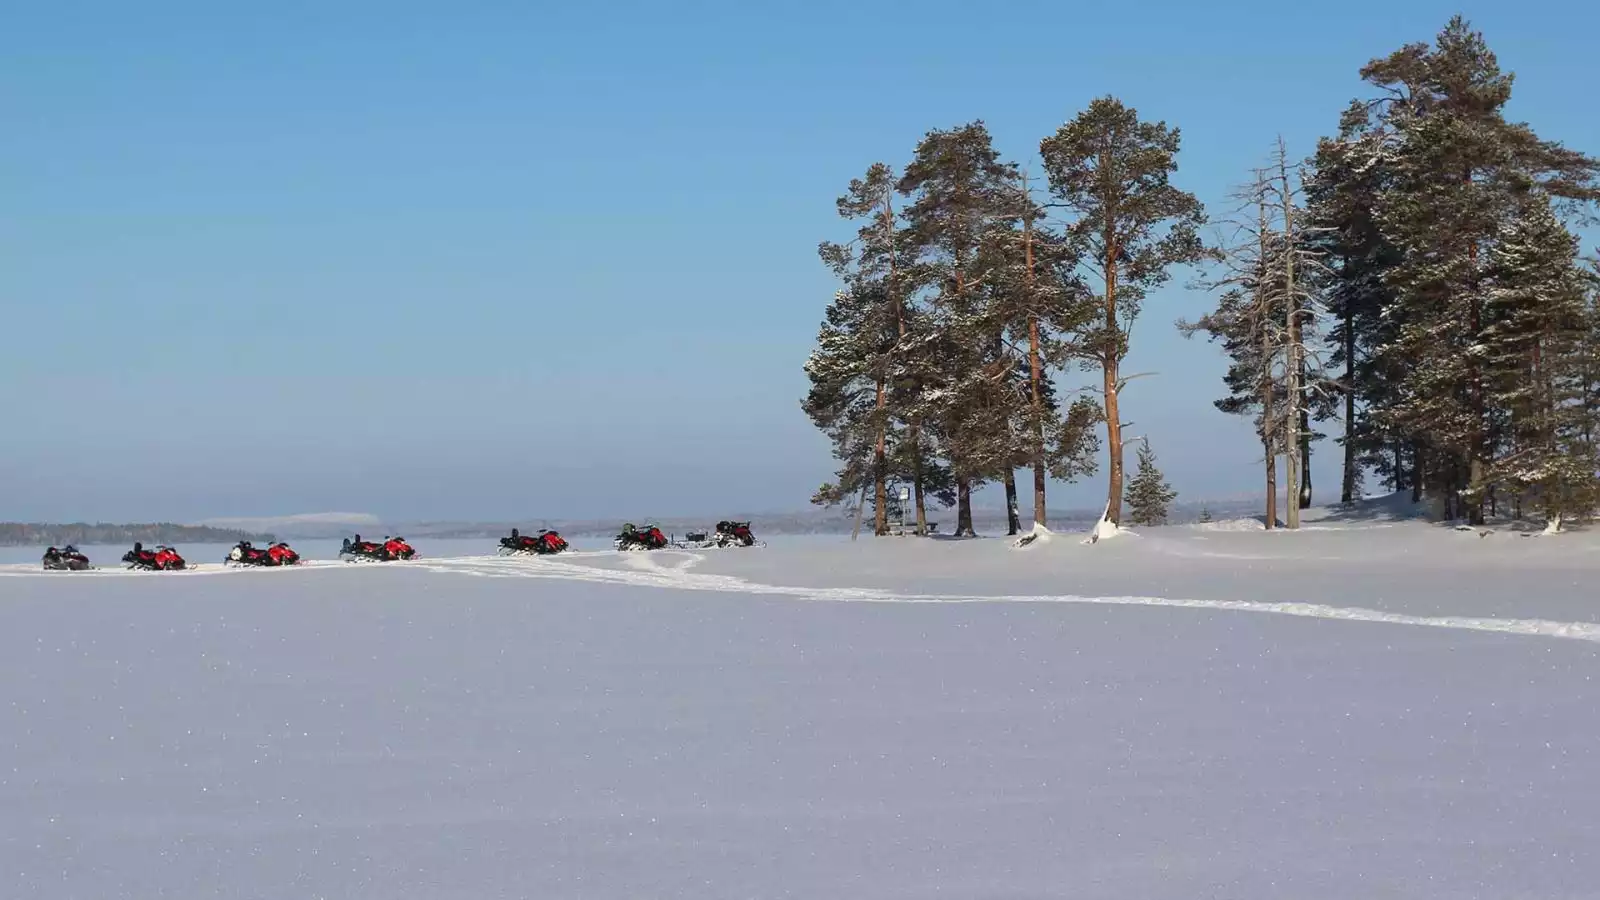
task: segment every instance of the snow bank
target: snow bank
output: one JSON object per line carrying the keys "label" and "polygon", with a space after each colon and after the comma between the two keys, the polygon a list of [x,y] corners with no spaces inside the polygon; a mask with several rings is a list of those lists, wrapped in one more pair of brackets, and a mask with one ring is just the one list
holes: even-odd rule
{"label": "snow bank", "polygon": [[1260,519],[1246,518],[1220,520],[1204,523],[1195,523],[1189,526],[1193,530],[1213,532],[1258,532],[1265,531],[1265,524]]}
{"label": "snow bank", "polygon": [[1029,533],[1022,535],[1013,542],[1013,546],[1020,549],[1026,549],[1030,547],[1039,547],[1050,543],[1054,537],[1054,532],[1043,525],[1035,523]]}
{"label": "snow bank", "polygon": [[[1238,612],[1058,602],[968,602],[995,573],[1022,570],[1037,593],[1096,570],[1158,600],[1162,579],[1264,605],[1271,597],[1255,580],[1217,579],[1206,561],[1164,557],[1166,530],[1094,550],[1060,540],[1046,554],[1009,554],[1007,541],[847,543],[718,553],[588,554],[547,559],[476,557],[213,578],[8,578],[1,589],[8,627],[0,631],[0,711],[6,718],[0,825],[0,897],[349,897],[418,900],[446,897],[1045,897],[1189,899],[1199,894],[1332,900],[1370,896],[1583,896],[1595,883],[1600,755],[1594,647],[1460,631],[1268,616],[1241,622]],[[765,567],[784,578],[857,575],[875,566],[901,590],[773,594],[773,580],[730,576],[733,566]],[[1391,593],[1420,592],[1419,605],[1446,606],[1459,586],[1426,571],[1412,584],[1383,571]],[[1347,589],[1297,559],[1296,600]],[[1517,572],[1527,593],[1556,592],[1571,573]],[[1329,533],[1319,543],[1382,543]],[[940,560],[958,560],[953,578],[931,568]]]}

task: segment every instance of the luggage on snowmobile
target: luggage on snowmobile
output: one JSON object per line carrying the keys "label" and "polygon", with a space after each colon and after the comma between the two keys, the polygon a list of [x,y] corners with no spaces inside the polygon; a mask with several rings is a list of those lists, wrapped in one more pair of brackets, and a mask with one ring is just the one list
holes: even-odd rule
{"label": "luggage on snowmobile", "polygon": [[647,524],[641,529],[636,527],[631,523],[626,523],[622,531],[614,540],[614,547],[619,550],[653,550],[665,548],[669,542],[660,528],[652,524]]}
{"label": "luggage on snowmobile", "polygon": [[70,544],[59,549],[53,546],[47,548],[42,559],[43,569],[53,571],[80,571],[92,568],[89,558]]}
{"label": "luggage on snowmobile", "polygon": [[500,554],[505,555],[549,555],[559,553],[569,549],[569,543],[554,530],[541,530],[537,536],[522,535],[517,528],[513,528],[509,537],[500,539]]}
{"label": "luggage on snowmobile", "polygon": [[703,531],[687,532],[683,541],[674,542],[673,546],[682,549],[719,549],[733,547],[765,546],[765,543],[756,539],[751,531],[749,522],[740,522],[725,520],[717,523],[715,531],[709,534]]}
{"label": "luggage on snowmobile", "polygon": [[348,562],[371,561],[383,562],[412,559],[415,555],[415,550],[400,537],[386,537],[383,542],[363,541],[358,533],[353,540],[347,538],[343,542],[340,554],[341,559]]}
{"label": "luggage on snowmobile", "polygon": [[749,547],[759,544],[765,546],[764,542],[758,542],[750,528],[750,522],[724,521],[718,523],[715,538],[718,547],[738,546]]}
{"label": "luggage on snowmobile", "polygon": [[144,549],[141,542],[136,542],[131,550],[122,557],[122,561],[131,569],[154,571],[164,571],[181,570],[186,568],[186,562],[175,549],[165,545],[158,545],[154,551]]}
{"label": "luggage on snowmobile", "polygon": [[299,554],[291,549],[286,542],[278,542],[265,549],[254,547],[250,541],[241,541],[230,552],[224,562],[232,566],[249,566],[272,567],[298,564],[300,559]]}

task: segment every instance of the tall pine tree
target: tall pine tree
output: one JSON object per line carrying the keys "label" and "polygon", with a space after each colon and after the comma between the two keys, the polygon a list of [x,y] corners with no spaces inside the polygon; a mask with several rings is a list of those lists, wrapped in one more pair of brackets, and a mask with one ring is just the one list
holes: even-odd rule
{"label": "tall pine tree", "polygon": [[835,202],[841,217],[866,220],[850,244],[822,242],[818,254],[847,287],[838,293],[819,332],[817,347],[805,366],[812,387],[801,405],[816,425],[829,433],[842,464],[836,482],[819,490],[818,499],[824,503],[849,496],[869,478],[874,492],[874,531],[880,535],[887,533],[886,521],[891,389],[906,336],[905,296],[898,264],[899,223],[894,211],[895,175],[887,164],[875,163]]}
{"label": "tall pine tree", "polygon": [[1487,403],[1495,412],[1496,431],[1485,481],[1491,490],[1503,489],[1514,499],[1526,498],[1554,523],[1573,518],[1592,508],[1599,462],[1585,436],[1589,430],[1585,350],[1589,323],[1584,272],[1579,266],[1577,240],[1556,217],[1547,197],[1532,192],[1489,250],[1485,274],[1485,352],[1482,363]]}
{"label": "tall pine tree", "polygon": [[1363,67],[1362,78],[1385,91],[1377,106],[1394,143],[1376,205],[1378,229],[1395,251],[1395,264],[1381,275],[1395,302],[1386,313],[1395,324],[1393,337],[1376,347],[1373,359],[1381,370],[1403,373],[1401,386],[1372,414],[1375,425],[1404,435],[1414,448],[1417,483],[1438,499],[1443,515],[1483,522],[1499,411],[1493,406],[1486,363],[1496,352],[1489,331],[1487,253],[1530,190],[1539,189],[1557,199],[1589,201],[1599,198],[1600,165],[1590,158],[1540,138],[1526,125],[1508,122],[1502,113],[1513,84],[1479,34],[1456,16],[1438,36],[1434,47],[1412,44]]}
{"label": "tall pine tree", "polygon": [[918,285],[924,290],[932,327],[925,349],[940,361],[944,379],[922,397],[921,411],[956,482],[958,537],[974,534],[970,494],[988,479],[1001,478],[1014,465],[1016,442],[1010,424],[1016,420],[1011,364],[1002,341],[1006,323],[995,304],[996,284],[1004,262],[994,254],[993,233],[1017,212],[1010,185],[1016,178],[1015,166],[1002,162],[985,125],[979,120],[950,129],[930,130],[919,144],[900,181],[898,188],[912,199],[904,213],[908,228],[908,248],[915,254]]}
{"label": "tall pine tree", "polygon": [[1066,232],[1082,252],[1082,262],[1097,276],[1100,317],[1083,332],[1083,350],[1089,363],[1101,370],[1103,411],[1109,460],[1107,519],[1114,524],[1120,522],[1124,472],[1120,392],[1125,385],[1120,366],[1127,353],[1129,329],[1147,292],[1169,280],[1172,265],[1198,262],[1207,255],[1197,233],[1205,217],[1200,201],[1170,184],[1180,144],[1179,131],[1161,122],[1141,122],[1136,111],[1111,96],[1095,99],[1085,111],[1039,145],[1051,189],[1059,204],[1074,216]]}

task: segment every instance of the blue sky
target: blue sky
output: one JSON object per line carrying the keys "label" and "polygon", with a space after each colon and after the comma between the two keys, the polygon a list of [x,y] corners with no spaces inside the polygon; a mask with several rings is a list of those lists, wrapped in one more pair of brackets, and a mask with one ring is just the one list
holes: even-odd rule
{"label": "blue sky", "polygon": [[[984,118],[1008,157],[1034,164],[1039,140],[1106,92],[1184,131],[1179,182],[1221,213],[1228,188],[1265,157],[1279,132],[1301,156],[1361,89],[1357,68],[1409,40],[1429,40],[1455,11],[1466,13],[1518,79],[1512,113],[1571,146],[1600,151],[1590,94],[1600,75],[1589,41],[1600,21],[1593,5],[1534,1],[1472,10],[1425,1],[1308,7],[1272,3],[1099,5],[1034,2],[970,3],[409,3],[62,3],[13,5],[0,34],[0,293],[6,314],[0,334],[0,519],[176,519],[349,509],[405,519],[630,516],[800,507],[833,467],[826,443],[799,411],[804,360],[835,284],[814,253],[818,240],[847,235],[832,200],[875,159],[901,165],[926,130]],[[1170,323],[1205,310],[1211,299],[1176,284],[1152,298],[1136,328],[1129,369],[1159,372],[1130,386],[1123,404],[1185,499],[1246,494],[1259,483],[1248,427],[1212,410],[1223,360],[1204,340],[1184,341]],[[1099,505],[1099,478],[1055,491],[1051,506]],[[1336,487],[1336,445],[1326,444],[1315,473],[1324,498]]]}

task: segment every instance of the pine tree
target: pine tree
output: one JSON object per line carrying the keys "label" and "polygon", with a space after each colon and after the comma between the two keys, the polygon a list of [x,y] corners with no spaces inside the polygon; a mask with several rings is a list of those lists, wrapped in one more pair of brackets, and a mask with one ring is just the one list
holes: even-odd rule
{"label": "pine tree", "polygon": [[1306,182],[1309,245],[1320,255],[1322,266],[1308,273],[1334,321],[1328,332],[1329,364],[1342,373],[1333,381],[1342,410],[1324,406],[1320,419],[1341,418],[1343,457],[1340,502],[1348,505],[1359,496],[1364,468],[1370,467],[1387,476],[1394,491],[1406,487],[1403,463],[1395,459],[1405,451],[1394,435],[1377,428],[1368,411],[1383,406],[1389,387],[1397,383],[1402,372],[1380,370],[1373,360],[1374,351],[1390,338],[1391,320],[1384,314],[1394,299],[1382,276],[1398,262],[1394,248],[1385,240],[1375,218],[1375,208],[1388,176],[1388,136],[1373,120],[1365,103],[1353,103],[1342,118],[1338,137],[1320,140]]}
{"label": "pine tree", "polygon": [[[841,463],[833,482],[821,486],[812,502],[831,506],[846,500],[867,484],[881,483],[887,469],[875,453],[885,423],[877,403],[883,381],[881,369],[892,340],[881,318],[881,304],[865,290],[840,290],[827,309],[815,349],[804,365],[811,387],[801,406],[813,423],[830,437],[835,458]],[[883,534],[883,504],[879,502],[876,529]]]}
{"label": "pine tree", "polygon": [[1197,234],[1204,218],[1202,206],[1194,196],[1169,184],[1179,148],[1180,133],[1163,122],[1140,122],[1136,111],[1110,96],[1094,100],[1087,109],[1039,145],[1051,190],[1061,206],[1076,215],[1066,233],[1083,252],[1084,263],[1100,277],[1100,320],[1083,331],[1083,353],[1102,373],[1102,398],[1109,459],[1108,520],[1120,523],[1124,464],[1120,393],[1126,382],[1119,368],[1126,355],[1130,327],[1147,292],[1167,281],[1174,264],[1197,262],[1207,255]]}
{"label": "pine tree", "polygon": [[1592,506],[1598,461],[1585,437],[1588,422],[1585,350],[1588,322],[1584,272],[1579,268],[1577,240],[1557,218],[1546,196],[1532,193],[1487,254],[1482,366],[1487,403],[1496,411],[1497,434],[1490,447],[1491,459],[1477,492],[1503,487],[1520,500],[1525,497],[1553,523],[1576,517]]}
{"label": "pine tree", "polygon": [[819,332],[817,348],[805,365],[812,387],[802,406],[817,426],[829,432],[835,446],[835,455],[843,464],[835,482],[820,489],[814,502],[831,503],[853,494],[858,485],[870,478],[874,489],[875,534],[886,534],[891,382],[896,376],[896,359],[906,338],[905,297],[899,270],[897,245],[902,236],[893,206],[894,174],[887,164],[876,163],[835,202],[840,216],[849,219],[867,219],[850,245],[822,242],[818,254],[847,287],[838,293]]}
{"label": "pine tree", "polygon": [[1228,394],[1213,403],[1223,413],[1253,417],[1265,467],[1265,520],[1267,529],[1276,527],[1277,457],[1285,446],[1287,403],[1283,401],[1288,387],[1279,366],[1288,340],[1282,278],[1283,237],[1273,228],[1269,206],[1271,193],[1266,169],[1256,169],[1253,182],[1234,191],[1240,206],[1233,216],[1233,232],[1238,236],[1230,245],[1219,248],[1222,273],[1209,287],[1225,289],[1214,310],[1195,321],[1179,320],[1177,326],[1186,338],[1205,331],[1212,341],[1220,341],[1231,362],[1223,378]]}
{"label": "pine tree", "polygon": [[1138,469],[1127,488],[1126,500],[1129,510],[1130,521],[1135,525],[1154,526],[1166,524],[1171,503],[1177,496],[1156,465],[1155,455],[1148,441],[1143,441],[1137,455]]}
{"label": "pine tree", "polygon": [[1309,229],[1300,210],[1284,147],[1280,139],[1272,166],[1256,169],[1253,181],[1234,192],[1241,207],[1232,215],[1235,237],[1231,246],[1217,248],[1223,271],[1209,286],[1225,289],[1215,310],[1195,321],[1178,320],[1179,330],[1188,338],[1203,330],[1219,342],[1232,361],[1223,379],[1229,393],[1214,403],[1220,411],[1253,416],[1266,473],[1266,527],[1276,525],[1276,456],[1286,455],[1289,493],[1288,527],[1298,527],[1298,511],[1311,503],[1310,477],[1298,481],[1297,474],[1308,472],[1312,443],[1321,436],[1309,427],[1314,409],[1320,414],[1331,396],[1322,373],[1317,324],[1322,308],[1306,277],[1321,268],[1318,252],[1307,240]]}
{"label": "pine tree", "polygon": [[1403,434],[1413,447],[1416,484],[1440,499],[1444,515],[1482,523],[1499,411],[1492,406],[1485,360],[1491,352],[1488,339],[1486,252],[1529,190],[1536,187],[1558,199],[1592,201],[1600,197],[1600,163],[1538,137],[1527,125],[1508,123],[1502,114],[1513,84],[1482,39],[1459,15],[1438,35],[1435,48],[1413,43],[1362,68],[1362,78],[1386,91],[1379,104],[1384,125],[1394,133],[1384,186],[1378,197],[1376,222],[1385,240],[1396,250],[1396,263],[1381,276],[1395,301],[1386,313],[1395,324],[1393,337],[1378,346],[1373,358],[1382,370],[1404,373],[1400,385],[1373,416],[1378,427]]}
{"label": "pine tree", "polygon": [[993,233],[1017,209],[1009,186],[1016,177],[1016,166],[1002,162],[984,123],[976,121],[952,129],[929,131],[900,179],[899,190],[913,199],[904,212],[908,227],[908,248],[916,254],[918,282],[926,291],[932,329],[925,349],[940,361],[945,379],[923,397],[922,412],[943,458],[950,465],[957,489],[957,536],[972,536],[971,491],[1014,465],[1016,444],[1009,424],[1017,419],[1014,392],[1007,389],[1013,366],[1004,351],[1005,318],[995,303],[997,271],[1004,265],[994,255]]}
{"label": "pine tree", "polygon": [[[1032,195],[1032,180],[1020,171],[1013,180],[1009,204],[991,233],[989,278],[993,285],[994,316],[1003,324],[1003,351],[1017,360],[1014,376],[1018,419],[1012,428],[1018,440],[1017,467],[1030,469],[1033,476],[1033,521],[1038,527],[1047,525],[1047,481],[1052,474],[1069,481],[1093,472],[1092,461],[1086,471],[1081,456],[1097,451],[1099,443],[1064,420],[1050,372],[1079,355],[1073,341],[1095,320],[1098,305],[1077,272],[1075,248],[1057,231],[1045,225],[1046,210]],[[1014,507],[1014,486],[1008,476],[1008,507]]]}

